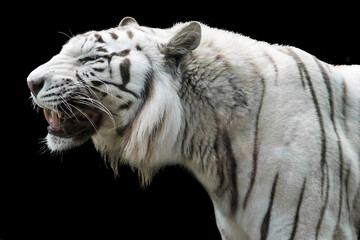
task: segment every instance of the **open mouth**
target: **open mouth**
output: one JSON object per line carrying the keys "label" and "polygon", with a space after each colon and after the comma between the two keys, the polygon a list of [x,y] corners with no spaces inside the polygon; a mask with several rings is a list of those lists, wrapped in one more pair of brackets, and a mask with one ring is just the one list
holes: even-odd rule
{"label": "open mouth", "polygon": [[81,137],[88,137],[92,135],[97,129],[97,125],[100,119],[100,114],[94,110],[89,108],[82,108],[78,110],[74,110],[70,112],[56,111],[44,108],[44,115],[49,125],[47,128],[48,132],[53,135],[64,138]]}

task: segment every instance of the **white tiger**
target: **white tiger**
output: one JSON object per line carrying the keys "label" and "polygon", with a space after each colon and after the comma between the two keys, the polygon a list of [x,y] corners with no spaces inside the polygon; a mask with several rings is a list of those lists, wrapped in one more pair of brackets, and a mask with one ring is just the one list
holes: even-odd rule
{"label": "white tiger", "polygon": [[189,169],[204,187],[213,201],[217,224],[223,240],[240,239],[349,239],[356,240],[360,230],[360,147],[360,66],[332,66],[321,61],[305,52],[293,47],[267,44],[232,32],[212,28],[197,22],[179,23],[168,29],[159,29],[139,26],[133,18],[125,17],[118,27],[102,31],[93,31],[73,37],[56,56],[36,69],[28,76],[27,83],[32,93],[33,100],[43,111],[49,124],[47,144],[51,151],[62,151],[79,145],[90,139],[116,172],[120,164],[128,164],[138,170],[143,185],[149,184],[154,173],[164,165],[179,164]]}

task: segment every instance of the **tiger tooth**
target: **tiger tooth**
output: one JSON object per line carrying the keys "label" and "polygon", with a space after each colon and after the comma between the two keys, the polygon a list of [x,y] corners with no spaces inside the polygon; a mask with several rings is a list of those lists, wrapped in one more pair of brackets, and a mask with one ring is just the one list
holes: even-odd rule
{"label": "tiger tooth", "polygon": [[56,117],[56,115],[54,111],[51,111],[51,116],[52,120],[51,118],[53,125],[54,123],[54,121]]}
{"label": "tiger tooth", "polygon": [[49,118],[50,116],[50,110],[45,108],[43,110],[46,121],[50,124]]}
{"label": "tiger tooth", "polygon": [[52,123],[52,125],[56,127],[60,127],[60,121],[57,115],[54,111],[51,111]]}

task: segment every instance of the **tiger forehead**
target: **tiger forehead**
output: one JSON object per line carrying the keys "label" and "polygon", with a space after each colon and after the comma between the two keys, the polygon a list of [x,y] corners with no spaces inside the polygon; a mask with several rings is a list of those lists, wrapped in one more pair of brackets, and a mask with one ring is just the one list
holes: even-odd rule
{"label": "tiger forehead", "polygon": [[103,52],[120,50],[124,48],[135,47],[138,41],[144,42],[151,38],[144,36],[147,35],[145,31],[139,31],[138,29],[122,28],[114,28],[110,29],[101,31],[90,31],[86,33],[77,36],[71,39],[68,43],[64,45],[63,50],[66,53],[70,55],[77,56],[90,52],[94,50]]}
{"label": "tiger forehead", "polygon": [[85,35],[85,37],[82,48],[86,46],[87,41],[89,45],[93,44],[93,46],[97,46],[97,45],[101,46],[105,46],[109,45],[114,42],[123,44],[130,43],[133,39],[134,35],[134,31],[133,31],[129,29],[125,32],[117,30],[109,30],[105,31],[93,32],[89,35]]}
{"label": "tiger forehead", "polygon": [[113,30],[110,29],[110,30],[103,31],[93,32],[89,35],[85,36],[91,41],[95,43],[105,43],[114,41],[119,40],[124,40],[129,39],[127,40],[132,40],[134,36],[134,30],[128,29],[125,31],[120,31],[119,29]]}

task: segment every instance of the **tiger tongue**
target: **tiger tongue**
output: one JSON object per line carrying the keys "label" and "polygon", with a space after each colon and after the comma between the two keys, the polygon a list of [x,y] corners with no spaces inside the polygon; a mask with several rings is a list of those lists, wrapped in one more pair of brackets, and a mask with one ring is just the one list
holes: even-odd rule
{"label": "tiger tongue", "polygon": [[50,126],[52,126],[54,128],[60,128],[60,119],[58,115],[58,114],[51,110],[47,109],[44,108],[44,115],[46,119]]}

